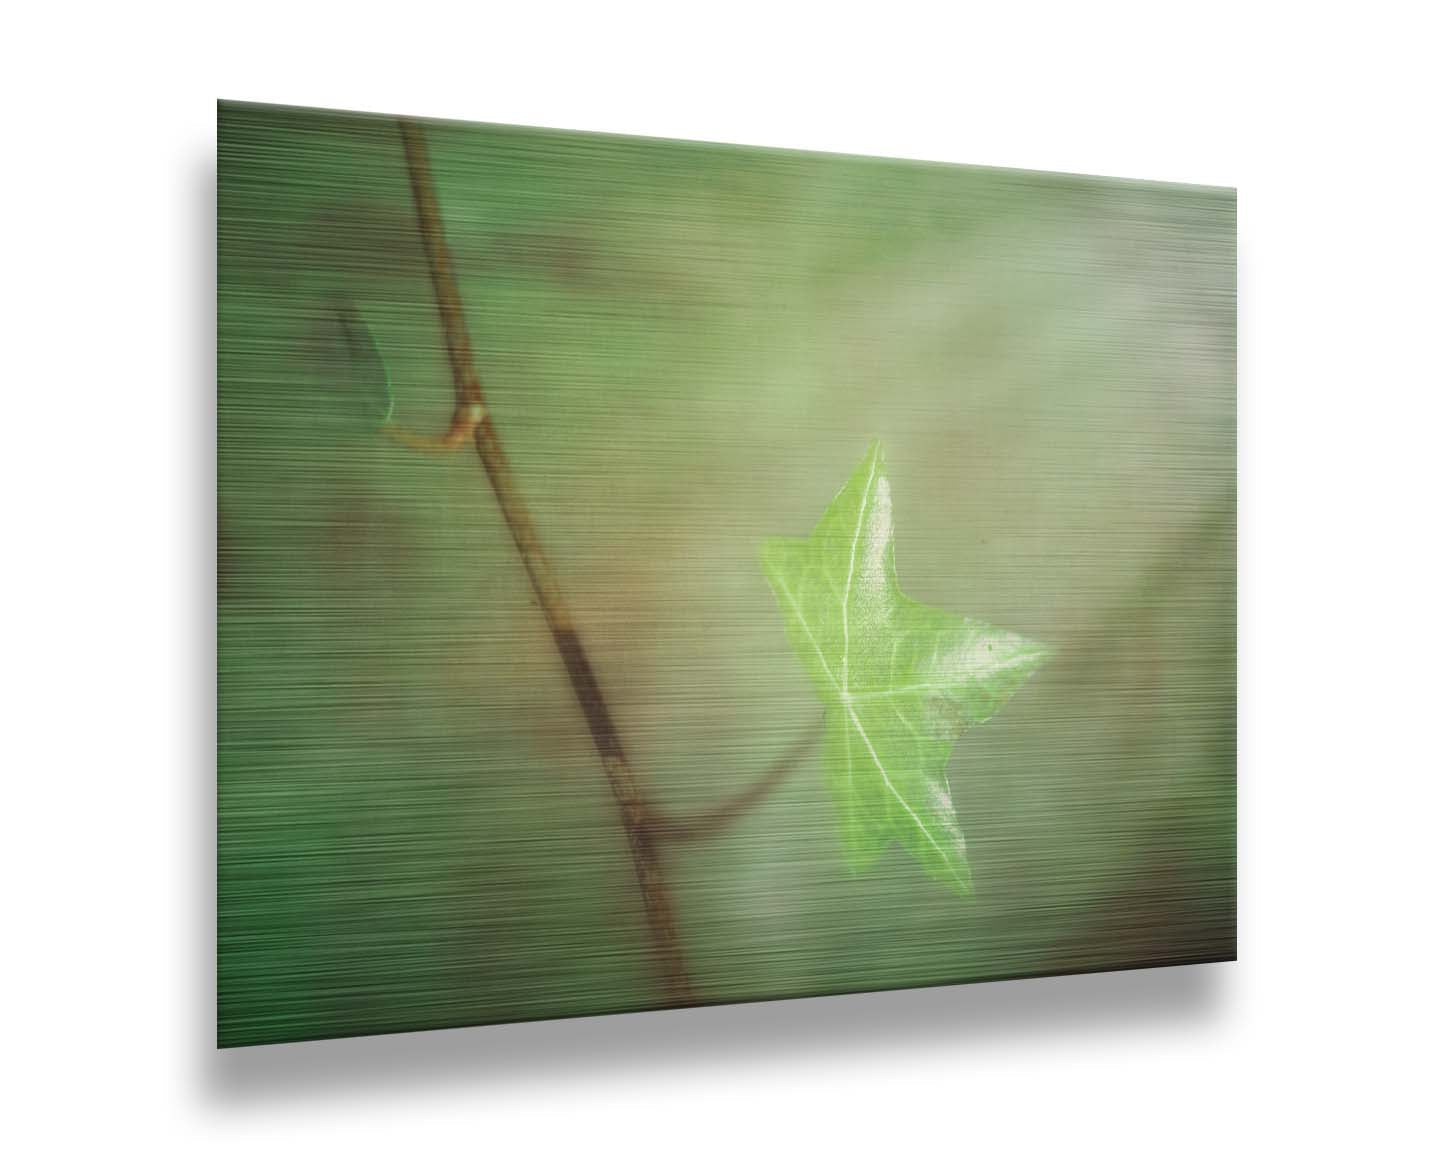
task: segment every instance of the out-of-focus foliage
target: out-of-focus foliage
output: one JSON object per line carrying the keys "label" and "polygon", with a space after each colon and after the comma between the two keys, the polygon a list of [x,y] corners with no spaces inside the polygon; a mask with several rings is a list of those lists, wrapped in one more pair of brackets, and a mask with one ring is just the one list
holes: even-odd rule
{"label": "out-of-focus foliage", "polygon": [[331,368],[334,385],[347,403],[353,406],[358,414],[378,427],[390,421],[394,408],[393,388],[383,358],[365,321],[350,301],[338,301],[335,307],[332,324],[328,333],[333,357]]}

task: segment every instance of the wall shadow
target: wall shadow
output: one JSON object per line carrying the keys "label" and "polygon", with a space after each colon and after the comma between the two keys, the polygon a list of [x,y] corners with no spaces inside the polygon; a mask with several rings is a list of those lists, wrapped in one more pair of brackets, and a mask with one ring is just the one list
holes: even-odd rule
{"label": "wall shadow", "polygon": [[668,1073],[679,1066],[698,1074],[721,1074],[728,1065],[759,1066],[831,1058],[848,1049],[862,1049],[871,1057],[892,1050],[916,1051],[977,1049],[1091,1033],[1110,1034],[1183,1029],[1206,1030],[1223,1018],[1235,970],[1232,965],[1199,965],[623,1015],[212,1051],[202,1054],[199,1078],[206,1104],[221,1108],[300,1099],[428,1092],[447,1085],[494,1088],[529,1084],[560,1088],[573,1083]]}

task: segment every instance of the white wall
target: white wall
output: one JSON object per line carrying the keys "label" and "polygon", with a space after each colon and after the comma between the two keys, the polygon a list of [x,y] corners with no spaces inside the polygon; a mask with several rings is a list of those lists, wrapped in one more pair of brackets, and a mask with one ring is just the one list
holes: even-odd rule
{"label": "white wall", "polygon": [[[299,1147],[744,1146],[995,1147],[1408,1146],[1433,1137],[1434,897],[1436,570],[1436,230],[1434,41],[1411,6],[1109,4],[785,6],[542,6],[291,4],[188,5],[28,6],[7,15],[5,228],[6,618],[5,889],[5,1120],[20,1146]],[[213,831],[213,101],[215,96],[1236,185],[1240,188],[1241,420],[1241,959],[1239,964],[228,1052],[209,1050]]]}

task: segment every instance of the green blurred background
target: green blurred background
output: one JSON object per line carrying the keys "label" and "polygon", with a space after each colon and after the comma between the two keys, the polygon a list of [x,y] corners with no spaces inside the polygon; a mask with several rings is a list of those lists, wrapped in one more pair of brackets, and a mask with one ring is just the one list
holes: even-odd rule
{"label": "green blurred background", "polygon": [[[900,582],[912,597],[1041,639],[1057,656],[990,723],[958,741],[949,772],[979,895],[964,902],[893,845],[873,872],[849,874],[816,755],[725,836],[666,855],[688,961],[701,998],[722,1001],[1233,957],[1235,950],[1235,199],[1233,191],[435,122],[427,130],[438,195],[490,408],[638,770],[663,810],[682,815],[721,802],[765,771],[820,715],[757,560],[763,537],[806,534],[875,437],[888,447]],[[474,451],[429,458],[379,436],[334,333],[339,301],[363,315],[391,370],[398,425],[437,435],[449,425],[452,387],[396,126],[388,119],[222,103],[219,112],[219,893],[219,1042],[229,1045],[649,1007],[657,1001],[640,901],[616,810],[564,672]]]}

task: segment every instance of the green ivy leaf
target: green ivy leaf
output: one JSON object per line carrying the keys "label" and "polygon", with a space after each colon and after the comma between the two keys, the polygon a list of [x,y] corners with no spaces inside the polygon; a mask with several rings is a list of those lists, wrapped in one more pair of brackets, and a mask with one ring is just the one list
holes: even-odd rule
{"label": "green ivy leaf", "polygon": [[988,720],[1047,657],[1045,648],[1016,634],[917,603],[900,593],[894,569],[891,495],[881,446],[877,441],[827,509],[809,539],[775,538],[764,542],[761,561],[781,606],[789,638],[827,707],[824,771],[839,809],[842,840],[852,869],[868,867],[892,839],[899,840],[933,875],[965,895],[972,892],[970,868],[945,769],[959,732]]}

